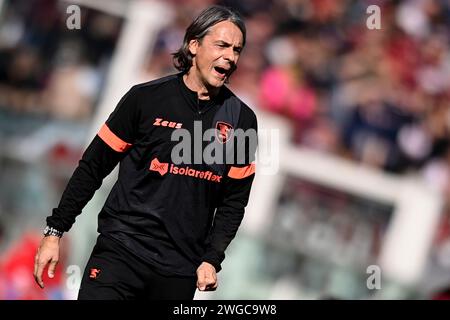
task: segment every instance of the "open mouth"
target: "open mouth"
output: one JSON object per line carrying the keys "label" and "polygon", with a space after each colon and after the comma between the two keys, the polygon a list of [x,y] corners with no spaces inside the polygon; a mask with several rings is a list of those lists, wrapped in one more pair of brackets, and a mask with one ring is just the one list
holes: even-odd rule
{"label": "open mouth", "polygon": [[215,70],[217,74],[218,73],[220,77],[224,78],[228,75],[229,71],[229,70],[222,67],[217,66],[213,68],[215,69],[213,70]]}

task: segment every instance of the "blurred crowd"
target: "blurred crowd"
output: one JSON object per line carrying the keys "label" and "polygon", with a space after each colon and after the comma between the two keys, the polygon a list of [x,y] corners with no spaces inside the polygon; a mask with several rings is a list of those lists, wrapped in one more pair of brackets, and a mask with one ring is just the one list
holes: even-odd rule
{"label": "blurred crowd", "polygon": [[43,0],[19,1],[5,1],[0,24],[0,111],[30,115],[39,115],[51,118],[76,120],[90,117],[92,112],[121,28],[121,19],[93,10],[81,9],[82,28],[69,30],[66,25],[66,20],[69,16],[66,12],[67,3],[51,0]]}
{"label": "blurred crowd", "polygon": [[[450,0],[265,0],[169,0],[169,4],[175,13],[173,22],[161,31],[152,51],[143,65],[141,78],[149,80],[174,72],[171,55],[181,44],[186,27],[197,13],[208,5],[218,3],[239,9],[247,21],[247,44],[229,84],[230,88],[250,106],[288,119],[296,130],[292,143],[315,149],[326,154],[335,154],[395,174],[413,174],[421,177],[448,201],[437,236],[438,245],[450,238]],[[100,94],[113,52],[123,24],[123,19],[82,7],[81,30],[68,30],[66,24],[66,3],[54,0],[5,0],[0,22],[0,124],[8,122],[9,115],[42,116],[49,119],[84,120],[91,118]],[[381,8],[381,29],[368,29],[366,22],[372,14],[366,11],[371,4]]]}

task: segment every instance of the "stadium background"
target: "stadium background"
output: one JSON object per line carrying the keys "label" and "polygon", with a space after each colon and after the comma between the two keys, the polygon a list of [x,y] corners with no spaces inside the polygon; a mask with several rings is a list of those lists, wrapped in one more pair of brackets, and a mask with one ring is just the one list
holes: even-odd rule
{"label": "stadium background", "polygon": [[[74,299],[79,278],[96,237],[96,217],[115,176],[109,177],[63,240],[63,254],[55,280],[46,279],[47,290],[38,289],[32,276],[33,258],[46,217],[57,202],[85,147],[120,98],[132,84],[146,81],[174,72],[170,55],[181,43],[185,28],[200,10],[214,2],[237,8],[245,16],[248,30],[247,43],[229,87],[259,114],[263,146],[260,151],[260,167],[242,229],[228,250],[223,272],[219,273],[220,289],[213,293],[197,294],[196,299],[438,299],[450,285],[450,101],[450,2],[445,0],[378,1],[330,0],[214,1],[210,0],[134,1],[107,1],[1,0],[0,5],[0,299]],[[67,29],[67,7],[73,3],[81,7],[81,29]],[[381,30],[369,30],[366,24],[370,4],[381,7]],[[381,283],[373,279],[374,271],[381,271]]]}

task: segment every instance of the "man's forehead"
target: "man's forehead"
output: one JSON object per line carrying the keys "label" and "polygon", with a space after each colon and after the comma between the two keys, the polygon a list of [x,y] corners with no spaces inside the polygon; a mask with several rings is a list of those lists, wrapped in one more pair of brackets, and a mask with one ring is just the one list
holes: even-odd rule
{"label": "man's forehead", "polygon": [[243,35],[240,29],[233,23],[229,21],[222,21],[212,26],[209,31],[207,35],[211,37],[213,41],[224,41],[232,44],[238,46],[242,46],[243,40]]}

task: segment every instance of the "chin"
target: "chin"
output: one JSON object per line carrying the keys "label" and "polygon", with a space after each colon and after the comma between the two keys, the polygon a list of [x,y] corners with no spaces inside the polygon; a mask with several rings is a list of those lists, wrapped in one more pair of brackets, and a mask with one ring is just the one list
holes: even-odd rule
{"label": "chin", "polygon": [[213,87],[218,87],[216,88],[223,86],[226,80],[226,76],[225,79],[222,79],[218,77],[213,74],[209,77],[208,81],[209,85]]}
{"label": "chin", "polygon": [[223,86],[225,82],[226,81],[217,80],[209,82],[210,87],[217,88],[219,88]]}

